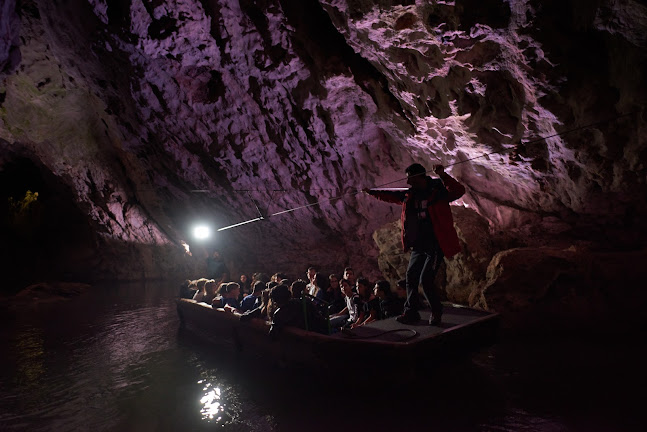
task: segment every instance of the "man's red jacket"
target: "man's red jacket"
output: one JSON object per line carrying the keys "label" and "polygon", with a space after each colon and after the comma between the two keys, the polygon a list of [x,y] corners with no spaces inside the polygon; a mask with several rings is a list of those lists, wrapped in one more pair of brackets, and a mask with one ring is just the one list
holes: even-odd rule
{"label": "man's red jacket", "polygon": [[[441,180],[426,177],[428,186],[427,191],[428,211],[438,243],[445,257],[449,258],[461,251],[457,233],[454,228],[452,215],[449,203],[461,197],[465,192],[465,187],[445,173]],[[379,190],[370,190],[369,194],[385,202],[402,204],[401,222],[402,228],[402,242],[405,252],[415,244],[415,233],[408,229],[411,220],[416,217],[412,202],[414,193],[411,188],[405,191]]]}

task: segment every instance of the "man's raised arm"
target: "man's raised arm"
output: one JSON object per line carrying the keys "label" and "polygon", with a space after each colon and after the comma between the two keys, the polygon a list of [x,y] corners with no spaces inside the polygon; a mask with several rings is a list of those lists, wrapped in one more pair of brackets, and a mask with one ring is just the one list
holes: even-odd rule
{"label": "man's raised arm", "polygon": [[442,181],[448,192],[448,201],[450,202],[455,200],[461,197],[465,192],[465,187],[445,172],[443,165],[436,165],[434,168],[435,173],[437,174]]}
{"label": "man's raised arm", "polygon": [[401,204],[405,200],[406,190],[395,190],[363,189],[363,192],[385,202]]}

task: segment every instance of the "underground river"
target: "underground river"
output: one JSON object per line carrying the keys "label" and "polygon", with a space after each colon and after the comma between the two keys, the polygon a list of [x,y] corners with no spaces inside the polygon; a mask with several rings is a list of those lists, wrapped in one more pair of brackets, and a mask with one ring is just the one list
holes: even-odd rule
{"label": "underground river", "polygon": [[453,362],[421,376],[417,386],[400,386],[397,379],[398,364],[380,376],[363,376],[362,365],[353,363],[353,358],[340,358],[357,378],[325,377],[315,371],[280,370],[257,359],[236,358],[235,354],[214,349],[180,329],[174,302],[177,289],[173,282],[103,285],[70,300],[21,306],[6,304],[1,308],[0,371],[0,430],[5,431],[223,431],[456,431],[624,431],[643,430],[646,378],[644,333],[628,334],[619,339],[608,336],[561,339],[503,340],[465,360]]}

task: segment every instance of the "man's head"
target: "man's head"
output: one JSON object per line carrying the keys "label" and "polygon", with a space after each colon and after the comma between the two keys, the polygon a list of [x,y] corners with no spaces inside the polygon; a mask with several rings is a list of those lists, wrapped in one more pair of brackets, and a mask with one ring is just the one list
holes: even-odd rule
{"label": "man's head", "polygon": [[355,285],[356,278],[355,277],[354,270],[350,267],[346,267],[344,271],[343,279],[344,279],[348,280],[352,287]]}
{"label": "man's head", "polygon": [[205,290],[208,294],[213,295],[215,295],[218,287],[217,288],[217,284],[215,280],[211,279],[212,280],[208,280],[205,284]]}
{"label": "man's head", "polygon": [[381,299],[384,299],[390,297],[391,293],[391,289],[390,284],[388,281],[382,280],[378,280],[380,281],[377,281],[374,287],[374,291],[373,292],[375,296]]}
{"label": "man's head", "polygon": [[260,296],[262,291],[265,289],[266,285],[261,281],[256,281],[253,287],[253,295],[258,296]]}
{"label": "man's head", "polygon": [[301,298],[306,288],[306,282],[300,279],[291,284],[290,289],[291,294],[293,298]]}
{"label": "man's head", "polygon": [[287,303],[290,299],[290,294],[289,287],[285,285],[276,285],[270,292],[270,298],[280,307]]}
{"label": "man's head", "polygon": [[240,286],[238,283],[232,282],[228,284],[227,293],[229,298],[235,298],[239,297],[240,293]]}
{"label": "man's head", "polygon": [[350,284],[348,280],[343,278],[340,282],[340,289],[343,295],[347,297],[352,297],[352,289]]}
{"label": "man's head", "polygon": [[425,177],[426,170],[423,166],[417,163],[414,163],[405,169],[405,173],[407,177],[407,183],[414,189],[418,190],[422,190],[426,189],[427,185],[426,175]]}
{"label": "man's head", "polygon": [[370,289],[370,282],[365,278],[362,277],[357,279],[356,286],[358,294],[363,297],[367,297],[371,294],[369,293]]}

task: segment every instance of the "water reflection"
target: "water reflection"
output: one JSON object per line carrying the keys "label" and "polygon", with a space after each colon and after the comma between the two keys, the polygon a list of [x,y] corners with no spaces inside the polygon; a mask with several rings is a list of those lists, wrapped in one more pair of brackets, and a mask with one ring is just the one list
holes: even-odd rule
{"label": "water reflection", "polygon": [[[616,396],[633,381],[637,391],[645,376],[640,348],[616,346],[611,350],[593,345],[589,351],[565,346],[531,344],[494,347],[466,364],[449,365],[431,378],[421,376],[418,388],[398,388],[397,377],[369,377],[369,383],[354,382],[276,370],[267,366],[265,359],[246,359],[231,356],[180,331],[173,297],[177,288],[117,287],[95,291],[79,301],[2,315],[0,340],[0,430],[33,431],[142,431],[211,430],[268,432],[374,430],[528,431],[539,430],[643,430],[633,426],[635,416],[643,407],[640,399],[618,402]],[[420,397],[402,399],[399,394],[413,391]],[[348,402],[353,410],[342,410],[339,402]],[[354,368],[352,359],[341,359]],[[599,371],[614,371],[609,376]]]}
{"label": "water reflection", "polygon": [[44,359],[44,343],[43,332],[37,328],[30,327],[24,329],[17,334],[15,340],[15,347],[12,351],[16,356],[16,361],[18,372],[16,375],[16,379],[19,384],[23,386],[38,386],[39,380],[45,372]]}
{"label": "water reflection", "polygon": [[[223,418],[219,414],[223,412],[224,408],[221,404],[220,397],[221,399],[221,389],[218,387],[212,387],[212,383],[205,383],[203,390],[205,393],[199,402],[203,405],[201,411],[203,421],[204,420],[213,420],[214,418],[219,422]],[[200,384],[205,382],[204,381],[202,380],[197,382]]]}

